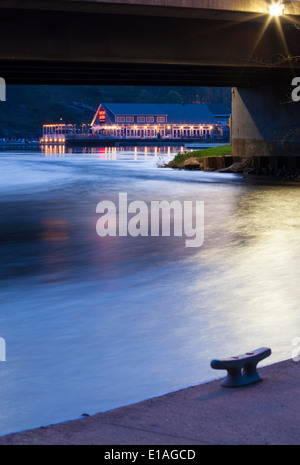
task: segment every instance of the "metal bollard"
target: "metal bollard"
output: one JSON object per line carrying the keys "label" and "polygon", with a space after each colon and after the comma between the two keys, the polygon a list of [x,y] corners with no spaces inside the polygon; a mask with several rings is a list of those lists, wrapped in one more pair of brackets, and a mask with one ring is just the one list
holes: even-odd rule
{"label": "metal bollard", "polygon": [[257,371],[257,363],[271,355],[271,348],[260,348],[252,352],[249,352],[245,354],[220,360],[211,360],[211,367],[214,369],[220,369],[227,370],[227,376],[221,384],[224,387],[241,387],[262,381],[262,379]]}

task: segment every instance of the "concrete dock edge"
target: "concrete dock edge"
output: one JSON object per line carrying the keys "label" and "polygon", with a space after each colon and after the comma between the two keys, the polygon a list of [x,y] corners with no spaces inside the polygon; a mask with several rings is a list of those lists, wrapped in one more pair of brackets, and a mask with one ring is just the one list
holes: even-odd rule
{"label": "concrete dock edge", "polygon": [[181,390],[131,405],[76,420],[0,437],[0,445],[207,445],[300,445],[300,415],[300,364],[290,360],[259,368],[263,381],[247,387],[239,388],[221,388],[220,379]]}

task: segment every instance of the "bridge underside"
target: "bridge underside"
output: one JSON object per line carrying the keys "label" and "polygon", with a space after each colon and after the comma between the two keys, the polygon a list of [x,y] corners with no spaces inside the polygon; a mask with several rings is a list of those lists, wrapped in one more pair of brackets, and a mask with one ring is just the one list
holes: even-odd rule
{"label": "bridge underside", "polygon": [[[42,84],[67,83],[74,84],[159,85],[214,86],[248,86],[290,82],[291,77],[300,73],[300,64],[287,62],[281,58],[290,54],[299,55],[299,30],[290,20],[282,19],[280,24],[268,15],[248,12],[226,11],[191,8],[177,8],[118,4],[123,2],[110,3],[91,1],[32,1],[2,0],[0,7],[1,18],[0,39],[0,75],[10,83]],[[17,3],[19,8],[2,8]]]}
{"label": "bridge underside", "polygon": [[260,85],[271,85],[282,82],[290,83],[292,78],[297,70],[283,69],[276,70],[259,67],[244,68],[231,66],[208,66],[165,64],[139,63],[81,62],[69,61],[65,63],[54,60],[37,61],[29,60],[0,60],[0,75],[4,77],[7,84],[37,84],[104,85],[128,86],[132,85],[155,86],[179,86],[202,87],[252,87]]}

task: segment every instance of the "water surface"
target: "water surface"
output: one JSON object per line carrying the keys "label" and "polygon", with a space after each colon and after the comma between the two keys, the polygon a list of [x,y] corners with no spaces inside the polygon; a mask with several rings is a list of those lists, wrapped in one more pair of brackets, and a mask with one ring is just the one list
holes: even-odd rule
{"label": "water surface", "polygon": [[[265,362],[270,363],[291,357],[292,339],[300,336],[299,288],[300,272],[298,261],[300,250],[299,188],[295,185],[281,185],[243,179],[239,175],[180,171],[157,168],[159,158],[171,159],[175,151],[152,148],[146,149],[97,149],[76,153],[59,150],[7,152],[0,153],[1,179],[0,188],[1,258],[0,281],[0,336],[6,339],[7,361],[0,363],[0,435],[76,418],[85,413],[92,414],[213,379],[224,374],[210,369],[210,359],[240,354],[263,346],[272,347],[272,356]],[[205,243],[200,249],[187,249],[183,237],[98,237],[96,233],[96,204],[103,199],[117,202],[119,192],[128,192],[128,200],[143,200],[149,204],[152,200],[200,200],[205,202]]]}

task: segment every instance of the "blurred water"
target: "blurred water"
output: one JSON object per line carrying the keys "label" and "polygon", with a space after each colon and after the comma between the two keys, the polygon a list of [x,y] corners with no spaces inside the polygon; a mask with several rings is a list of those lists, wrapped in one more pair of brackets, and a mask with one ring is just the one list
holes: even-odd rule
{"label": "blurred water", "polygon": [[[0,190],[1,256],[0,283],[0,336],[6,339],[7,361],[0,363],[0,435],[79,417],[83,413],[93,414],[225,375],[210,368],[210,359],[234,355],[265,346],[271,347],[272,355],[265,363],[271,363],[291,357],[293,337],[300,337],[299,287],[300,273],[298,262],[300,250],[299,190],[296,185],[277,185],[243,179],[238,175],[198,172],[183,172],[156,167],[159,158],[171,159],[176,149],[93,149],[79,153],[48,150],[41,152],[2,152],[0,156],[1,176]],[[182,237],[98,237],[96,233],[96,205],[101,199],[117,201],[119,192],[128,192],[128,200],[200,200],[205,202],[205,242],[201,249],[187,249]]]}

